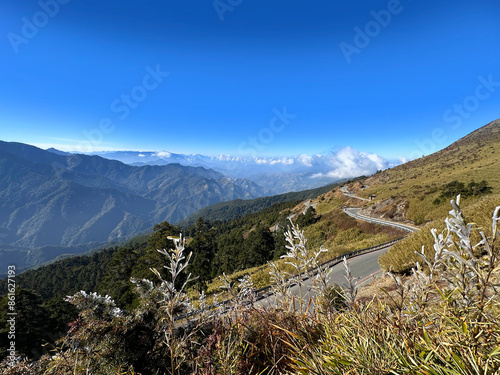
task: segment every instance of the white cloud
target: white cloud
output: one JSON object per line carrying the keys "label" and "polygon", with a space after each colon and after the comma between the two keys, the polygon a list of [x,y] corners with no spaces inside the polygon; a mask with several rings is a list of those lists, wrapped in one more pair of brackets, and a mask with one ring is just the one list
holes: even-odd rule
{"label": "white cloud", "polygon": [[287,166],[288,165],[293,165],[296,161],[292,158],[280,157],[282,158],[262,158],[254,157],[254,161],[256,164],[263,165],[267,164],[270,165],[279,165],[279,164]]}
{"label": "white cloud", "polygon": [[276,160],[276,159],[271,161],[271,165],[277,164],[288,165],[292,165],[295,163],[294,159],[290,158],[281,158]]}
{"label": "white cloud", "polygon": [[[319,154],[301,154],[293,157],[285,156],[264,156],[246,157],[221,153],[217,155],[203,155],[195,154],[191,155],[173,154],[167,151],[159,151],[152,154],[167,161],[174,161],[186,165],[198,165],[222,171],[233,172],[237,169],[239,175],[246,173],[250,175],[256,175],[260,173],[296,173],[331,180],[356,177],[362,175],[370,175],[378,171],[398,165],[406,160],[387,160],[374,153],[361,152],[350,147],[346,147],[335,152]],[[137,161],[145,158],[148,154],[141,150],[138,154]]]}
{"label": "white cloud", "polygon": [[394,164],[376,154],[363,152],[354,149],[350,147],[346,147],[336,152],[332,152],[328,154],[315,154],[313,155],[303,154],[293,157],[260,157],[256,156],[250,159],[244,158],[233,159],[228,155],[221,154],[217,158],[218,161],[226,161],[230,160],[247,164],[248,165],[253,164],[256,166],[266,166],[269,168],[275,167],[277,171],[297,171],[313,173],[313,177],[320,178],[338,179],[356,177],[362,175],[370,175],[378,171],[394,166]]}
{"label": "white cloud", "polygon": [[312,156],[304,154],[302,154],[297,158],[299,162],[308,167],[312,167],[313,165],[314,158]]}
{"label": "white cloud", "polygon": [[376,154],[372,154],[358,151],[349,147],[343,149],[326,157],[325,162],[327,168],[315,174],[314,177],[327,177],[339,179],[344,178],[349,178],[362,175],[370,175],[378,171],[389,167],[389,162]]}
{"label": "white cloud", "polygon": [[211,160],[224,161],[240,161],[240,157],[238,156],[232,156],[228,154],[222,154],[222,153],[218,155],[214,157],[215,156],[210,157]]}
{"label": "white cloud", "polygon": [[156,152],[155,156],[162,158],[170,158],[172,154],[170,152],[164,151],[163,151]]}

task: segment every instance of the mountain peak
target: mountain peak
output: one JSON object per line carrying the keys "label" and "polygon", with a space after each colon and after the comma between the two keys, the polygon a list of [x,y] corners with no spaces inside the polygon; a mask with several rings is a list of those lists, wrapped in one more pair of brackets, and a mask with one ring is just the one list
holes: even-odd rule
{"label": "mountain peak", "polygon": [[51,147],[51,148],[46,149],[47,152],[50,152],[58,155],[62,155],[67,156],[72,154],[67,152],[61,151],[59,150]]}

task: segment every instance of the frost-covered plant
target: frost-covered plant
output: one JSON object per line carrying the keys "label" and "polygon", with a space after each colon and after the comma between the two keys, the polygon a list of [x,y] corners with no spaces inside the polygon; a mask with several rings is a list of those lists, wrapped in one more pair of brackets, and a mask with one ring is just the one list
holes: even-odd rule
{"label": "frost-covered plant", "polygon": [[389,298],[362,306],[358,309],[350,309],[335,315],[334,325],[330,319],[320,320],[322,335],[321,340],[315,342],[296,334],[290,334],[289,342],[294,350],[294,369],[289,373],[310,374],[449,374],[500,374],[500,293],[499,289],[500,265],[497,243],[500,206],[495,209],[492,218],[491,234],[486,233],[465,219],[460,208],[458,199],[452,202],[452,209],[443,232],[432,231],[434,239],[434,253],[432,257],[423,250],[418,253],[423,260],[406,280],[398,275],[389,273],[396,286],[395,294],[387,292]]}
{"label": "frost-covered plant", "polygon": [[393,304],[402,312],[409,315],[415,320],[425,319],[429,303],[432,298],[442,297],[441,303],[446,307],[448,317],[438,316],[435,322],[436,326],[439,319],[449,319],[449,315],[462,322],[464,333],[475,332],[468,338],[475,346],[489,324],[500,324],[495,316],[500,309],[498,282],[499,259],[496,244],[500,207],[495,208],[492,218],[491,236],[487,237],[481,228],[477,228],[476,224],[467,222],[460,207],[460,196],[455,200],[451,201],[452,208],[449,212],[450,216],[445,220],[446,228],[439,234],[435,228],[431,231],[434,238],[434,254],[433,259],[429,259],[425,253],[425,249],[417,253],[423,260],[424,270],[418,262],[408,283],[402,283],[399,277],[391,274],[397,288],[398,302]]}
{"label": "frost-covered plant", "polygon": [[344,276],[347,283],[344,292],[344,297],[346,305],[350,308],[352,308],[356,299],[358,290],[356,284],[357,279],[353,276],[351,271],[350,264],[345,256],[344,258],[343,256]]}
{"label": "frost-covered plant", "polygon": [[331,273],[333,269],[327,265],[323,265],[319,264],[318,259],[320,254],[329,250],[321,246],[319,251],[315,252],[313,259],[313,264],[315,272],[313,279],[313,287],[315,291],[318,296],[323,295],[328,288],[330,283],[331,277]]}
{"label": "frost-covered plant", "polygon": [[224,273],[219,278],[222,283],[219,289],[225,290],[230,297],[229,304],[229,309],[235,311],[236,315],[241,308],[246,306],[253,307],[255,302],[255,291],[254,284],[250,276],[246,275],[238,280],[238,285],[234,282]]}
{"label": "frost-covered plant", "polygon": [[[453,208],[450,212],[451,217],[446,220],[446,247],[443,262],[445,271],[444,275],[449,283],[449,290],[461,296],[454,301],[455,306],[461,310],[466,310],[473,307],[482,312],[488,301],[488,295],[497,290],[492,281],[493,272],[498,266],[498,255],[495,249],[495,242],[497,234],[497,225],[499,218],[500,207],[496,208],[492,217],[492,236],[490,241],[482,230],[476,229],[474,223],[466,223],[459,205],[460,195],[456,201],[451,201]],[[474,231],[479,233],[481,240],[474,244],[470,241]]]}
{"label": "frost-covered plant", "polygon": [[199,310],[204,311],[209,307],[207,301],[206,295],[205,294],[203,290],[202,292],[199,296],[198,302],[199,304]]}
{"label": "frost-covered plant", "polygon": [[423,264],[428,268],[425,271],[418,261],[412,271],[412,279],[408,289],[409,300],[410,304],[409,308],[413,311],[422,313],[425,309],[429,301],[430,294],[434,289],[434,282],[441,274],[443,270],[443,263],[446,253],[446,240],[444,233],[437,233],[437,230],[434,228],[430,230],[434,238],[434,258],[430,261],[425,254],[425,248],[423,245],[420,252],[414,252],[423,259]]}
{"label": "frost-covered plant", "polygon": [[134,290],[138,296],[142,299],[144,299],[148,298],[155,288],[153,282],[147,279],[141,279],[131,278],[130,280],[132,284],[136,285],[135,286]]}
{"label": "frost-covered plant", "polygon": [[188,265],[192,256],[191,252],[187,256],[184,254],[185,246],[185,240],[181,235],[178,237],[168,237],[174,241],[175,248],[170,250],[162,249],[156,250],[160,253],[166,256],[169,262],[164,267],[168,272],[167,280],[164,279],[159,271],[151,267],[151,271],[158,277],[161,282],[160,287],[164,292],[164,298],[165,308],[168,315],[169,319],[174,320],[177,311],[189,309],[191,306],[188,298],[184,291],[187,284],[192,281],[191,274],[188,275],[180,288],[178,290],[176,287],[179,277]]}
{"label": "frost-covered plant", "polygon": [[249,275],[246,275],[242,278],[238,279],[239,284],[238,287],[239,291],[238,292],[238,299],[240,304],[248,304],[251,306],[253,306],[255,302],[255,289],[253,281]]}
{"label": "frost-covered plant", "polygon": [[[299,307],[300,311],[303,311],[304,302],[303,299],[303,281],[305,276],[311,276],[309,271],[319,265],[318,259],[320,254],[328,250],[321,247],[316,253],[307,248],[307,239],[304,234],[304,231],[299,229],[299,226],[295,224],[291,220],[291,228],[285,234],[285,238],[289,245],[285,246],[288,252],[280,258],[288,260],[284,263],[290,265],[296,270],[296,275],[288,273],[288,277],[296,276],[296,281],[299,287]],[[322,273],[319,278],[320,283],[322,276],[325,281],[328,277],[322,269]]]}
{"label": "frost-covered plant", "polygon": [[388,272],[387,274],[392,280],[396,286],[396,291],[395,296],[388,293],[383,288],[382,291],[386,292],[390,300],[391,302],[391,309],[394,314],[394,309],[397,314],[400,320],[404,314],[409,310],[409,297],[411,285],[412,284],[403,282],[399,276],[392,273],[393,272]]}
{"label": "frost-covered plant", "polygon": [[225,291],[229,295],[231,299],[236,299],[238,292],[234,282],[223,272],[223,275],[219,276],[219,280],[223,283],[222,284],[219,288]]}
{"label": "frost-covered plant", "polygon": [[168,272],[167,280],[163,278],[160,272],[153,268],[151,270],[161,281],[159,288],[163,296],[162,302],[164,311],[166,312],[166,322],[167,328],[165,334],[166,343],[170,351],[170,356],[171,366],[170,370],[172,374],[176,373],[183,360],[183,348],[187,341],[187,337],[176,337],[176,319],[179,312],[183,312],[191,308],[190,302],[184,290],[189,282],[192,281],[191,274],[188,275],[180,288],[176,288],[179,277],[188,265],[193,253],[189,253],[186,257],[184,253],[185,249],[185,240],[180,233],[180,237],[168,237],[174,242],[175,248],[170,250],[162,249],[156,250],[167,257],[168,263],[164,267]]}
{"label": "frost-covered plant", "polygon": [[112,320],[113,318],[122,316],[123,312],[116,305],[109,295],[103,296],[99,295],[95,292],[87,293],[83,290],[76,293],[72,296],[67,296],[64,300],[76,306],[76,308],[82,312],[87,318],[93,318],[101,320]]}
{"label": "frost-covered plant", "polygon": [[[456,200],[451,201],[452,208],[449,212],[450,216],[445,220],[446,228],[439,234],[435,228],[431,230],[434,240],[434,259],[429,260],[425,254],[424,248],[418,254],[428,268],[424,271],[417,262],[411,281],[410,297],[413,310],[422,311],[428,301],[430,292],[434,289],[437,275],[443,280],[448,302],[453,306],[457,315],[463,314],[470,310],[482,312],[487,304],[491,302],[491,296],[496,294],[497,288],[492,281],[493,273],[498,267],[498,256],[495,246],[500,207],[495,208],[492,218],[492,229],[491,236],[488,240],[483,230],[477,229],[475,224],[466,222],[460,207],[460,194]],[[473,237],[476,231],[479,235],[480,240],[474,243]]]}
{"label": "frost-covered plant", "polygon": [[275,308],[280,306],[285,308],[290,306],[291,298],[290,287],[290,283],[286,276],[284,272],[279,269],[276,262],[269,262],[270,271],[269,272],[272,281],[271,290],[274,297],[275,303]]}

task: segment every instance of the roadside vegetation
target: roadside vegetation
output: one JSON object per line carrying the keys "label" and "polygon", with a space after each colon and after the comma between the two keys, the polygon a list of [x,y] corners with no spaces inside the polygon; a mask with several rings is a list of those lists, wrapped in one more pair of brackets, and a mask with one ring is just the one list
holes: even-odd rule
{"label": "roadside vegetation", "polygon": [[[260,211],[241,216],[271,202],[264,200],[217,207],[209,213],[218,220],[198,219],[184,229],[164,222],[157,225],[153,233],[87,256],[70,258],[18,275],[19,335],[30,338],[18,344],[21,363],[11,369],[5,361],[0,369],[6,374],[297,374],[500,374],[499,270],[497,229],[500,195],[500,160],[495,156],[500,140],[500,121],[484,127],[439,152],[392,169],[346,182],[351,193],[374,200],[367,202],[345,197],[337,188],[306,202],[283,201]],[[386,242],[404,235],[400,230],[357,221],[343,213],[342,206],[355,205],[376,216],[415,223],[421,229],[396,245],[380,259],[381,266],[391,274],[372,295],[358,292],[345,262],[346,286],[326,287],[327,270],[319,270],[314,300],[289,295],[288,277],[341,254]],[[277,297],[267,309],[255,303],[254,290],[273,283]],[[7,341],[6,297],[0,300],[0,355],[5,357]],[[209,310],[204,307],[226,298],[233,298],[223,309]],[[6,287],[0,280],[0,295],[5,295]],[[453,198],[461,193],[460,208]],[[220,220],[228,212],[233,220]],[[203,310],[192,316],[193,309]]]}
{"label": "roadside vegetation", "polygon": [[[427,224],[420,230],[395,245],[385,254],[379,258],[379,263],[384,269],[403,274],[408,274],[420,258],[417,253],[421,251],[422,245],[426,248],[431,257],[434,256],[433,246],[434,240],[429,228],[436,228],[441,231],[445,225],[442,220],[436,220]],[[490,214],[494,208],[500,201],[500,194],[490,195],[481,199],[475,199],[466,206],[463,211],[466,218],[473,218],[475,224],[479,228],[487,233],[489,232],[491,218]]]}
{"label": "roadside vegetation", "polygon": [[[328,270],[321,270],[314,278],[316,295],[311,299],[291,295],[286,273],[275,261],[270,264],[275,296],[266,309],[256,301],[252,279],[244,276],[235,282],[222,275],[222,289],[234,297],[223,309],[207,310],[202,293],[199,310],[194,315],[185,315],[192,309],[184,289],[189,282],[188,263],[192,258],[182,238],[170,236],[173,247],[159,252],[166,267],[163,274],[153,268],[146,279],[133,279],[138,302],[136,307],[126,310],[120,309],[110,297],[88,292],[78,292],[66,299],[79,310],[78,318],[71,323],[71,328],[52,351],[35,362],[25,359],[10,368],[5,360],[0,367],[5,374],[294,374],[494,374],[500,373],[500,320],[498,224],[500,220],[500,206],[484,214],[489,216],[488,226],[481,228],[466,218],[457,201],[452,201],[452,207],[443,229],[431,229],[433,252],[429,248],[419,249],[419,261],[407,278],[390,273],[392,283],[371,299],[359,300],[348,262],[344,262],[346,281],[344,288],[330,287],[324,282],[329,277]],[[309,249],[304,232],[294,225],[285,234],[286,252],[281,258],[299,274],[315,263],[324,250]]]}
{"label": "roadside vegetation", "polygon": [[[309,239],[308,246],[314,251],[318,251],[322,245],[329,250],[321,253],[318,259],[322,262],[348,252],[380,244],[402,236],[402,231],[357,221],[344,214],[340,208],[344,201],[334,197],[331,192],[324,195],[317,206],[306,209],[303,201],[296,203],[283,202],[261,211],[228,221],[213,222],[199,218],[193,226],[182,229],[166,222],[158,224],[151,235],[138,237],[121,246],[113,246],[90,255],[69,258],[18,275],[16,279],[18,290],[27,296],[26,302],[18,306],[19,313],[30,319],[18,323],[19,334],[30,336],[30,343],[19,342],[18,348],[22,354],[37,358],[51,349],[51,345],[69,329],[65,324],[77,318],[76,309],[63,299],[80,291],[94,291],[101,295],[109,295],[115,302],[117,307],[126,310],[135,309],[140,303],[140,298],[134,291],[136,287],[130,278],[141,279],[150,277],[152,268],[158,269],[163,277],[167,277],[163,268],[165,258],[155,250],[175,246],[170,238],[182,232],[186,239],[186,251],[192,252],[193,256],[186,271],[193,275],[193,282],[186,286],[186,294],[197,303],[200,293],[204,292],[207,303],[212,303],[220,290],[221,283],[219,276],[225,274],[233,283],[244,277],[251,277],[255,288],[267,286],[271,281],[268,262],[277,261],[287,272],[291,272],[280,257],[286,253],[286,234],[290,224],[287,217],[295,215],[293,220],[302,228]],[[8,324],[5,314],[7,310],[2,309],[0,315],[0,348],[7,345]],[[0,295],[6,296],[6,281],[0,281]],[[0,299],[0,306],[7,303],[6,298]],[[0,353],[0,361],[6,353],[3,349]]]}

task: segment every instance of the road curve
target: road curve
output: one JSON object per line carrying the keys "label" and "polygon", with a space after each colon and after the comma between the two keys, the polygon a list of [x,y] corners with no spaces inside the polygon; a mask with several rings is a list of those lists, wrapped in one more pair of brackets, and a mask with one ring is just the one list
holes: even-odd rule
{"label": "road curve", "polygon": [[414,232],[418,230],[418,228],[408,225],[394,222],[386,220],[374,218],[363,215],[360,214],[361,208],[344,208],[344,212],[348,215],[356,219],[370,222],[382,225],[392,226],[410,232]]}
{"label": "road curve", "polygon": [[[368,282],[372,279],[372,275],[375,276],[382,272],[381,268],[378,262],[378,258],[386,252],[392,246],[388,246],[378,250],[349,259],[349,264],[351,269],[351,273],[355,279],[358,287]],[[331,267],[329,285],[335,285],[346,286],[347,282],[345,276],[345,269],[343,263],[341,262]],[[314,297],[313,283],[313,279],[309,278],[303,282],[301,294],[299,285],[295,284],[290,289],[291,294],[297,297],[302,294],[303,300],[307,302],[311,297]],[[275,305],[276,302],[275,297],[272,295],[259,301],[258,305],[262,307],[269,307]]]}
{"label": "road curve", "polygon": [[[357,281],[355,285],[360,286],[370,280],[372,275],[378,274],[382,271],[377,259],[390,249],[390,245],[379,250],[354,257],[349,259],[349,263],[351,268],[351,272]],[[410,232],[416,232],[418,228],[408,225],[370,217],[360,214],[361,208],[344,208],[344,212],[348,215],[356,219],[382,225],[392,226]],[[329,285],[337,284],[341,285],[346,283],[344,268],[343,264],[340,263],[333,266],[330,275]],[[313,296],[314,292],[312,288],[312,278],[304,281],[302,288],[302,294],[298,285],[294,285],[291,289],[291,293],[296,296],[302,295],[305,301]],[[262,306],[268,306],[275,303],[274,296],[270,296],[258,302]],[[347,187],[343,186],[341,190],[344,195],[362,200],[366,200],[348,192]]]}
{"label": "road curve", "polygon": [[[349,259],[349,263],[352,275],[356,281],[356,286],[360,286],[371,280],[372,277],[383,272],[378,262],[378,258],[389,250],[392,245],[387,246],[371,252],[358,255]],[[360,214],[361,208],[344,208],[344,212],[348,215],[356,219],[370,222],[381,225],[392,226],[410,232],[416,232],[418,228],[408,225],[370,217]],[[297,283],[291,287],[291,294],[295,296],[302,296],[303,300],[307,301],[314,296],[313,283],[313,278],[303,281],[302,291]],[[337,284],[342,286],[346,284],[345,271],[343,263],[339,262],[332,266],[330,276],[329,285]],[[267,307],[275,305],[277,298],[273,295],[269,295],[263,298],[261,297],[257,303],[258,306]],[[362,200],[368,200],[356,196],[348,192],[347,187],[344,186],[340,188],[344,195]]]}
{"label": "road curve", "polygon": [[[402,229],[409,232],[414,232],[418,230],[418,228],[408,225],[403,224],[381,219],[374,218],[363,215],[360,214],[361,208],[344,208],[344,212],[350,216],[356,218],[356,219],[370,222],[375,223],[382,225],[386,225],[391,226]],[[355,198],[360,200],[369,201],[368,199],[362,198],[355,195],[349,192],[347,186],[343,186],[339,189],[344,195],[351,198]]]}
{"label": "road curve", "polygon": [[348,190],[347,186],[343,186],[341,187],[340,188],[341,192],[346,196],[357,199],[365,201],[369,201],[369,199],[359,197],[354,194],[350,193]]}

